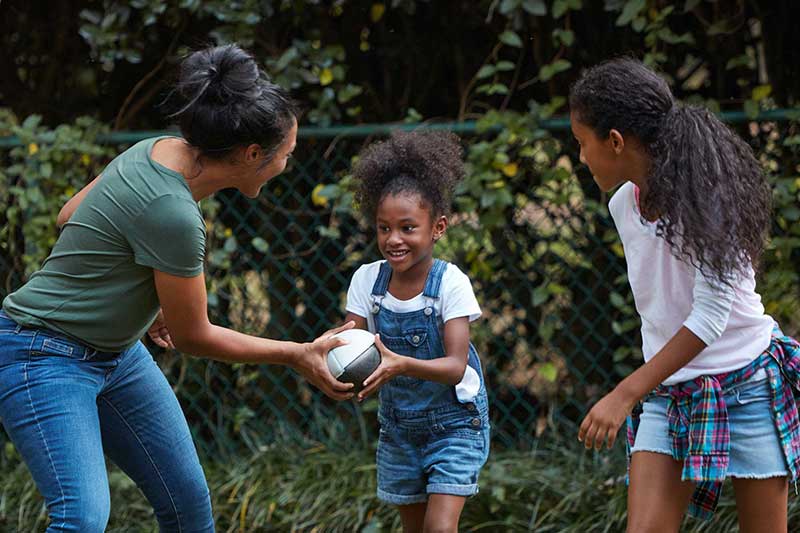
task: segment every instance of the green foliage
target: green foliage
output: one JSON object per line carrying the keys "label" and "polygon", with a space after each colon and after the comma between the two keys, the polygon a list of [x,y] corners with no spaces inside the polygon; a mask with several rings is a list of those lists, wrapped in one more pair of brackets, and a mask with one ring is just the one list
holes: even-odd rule
{"label": "green foliage", "polygon": [[346,53],[343,47],[339,45],[324,46],[317,40],[311,42],[296,40],[278,59],[268,59],[267,64],[268,71],[273,74],[275,82],[287,88],[298,89],[308,84],[313,87],[308,93],[308,98],[317,105],[306,114],[311,123],[325,126],[348,119],[356,118],[360,115],[361,107],[352,103],[363,91],[362,87],[346,82],[347,72]]}
{"label": "green foliage", "polygon": [[[55,215],[67,199],[95,176],[119,149],[99,142],[111,123],[138,128],[163,126],[156,104],[178,56],[203,44],[236,41],[251,49],[269,74],[307,105],[302,122],[322,126],[372,121],[418,123],[434,118],[475,119],[477,130],[464,135],[468,176],[457,192],[454,222],[436,252],[468,270],[484,308],[484,318],[472,330],[491,380],[497,443],[528,447],[549,428],[576,421],[589,403],[641,363],[637,318],[626,279],[621,247],[601,195],[579,163],[570,134],[541,128],[541,121],[565,113],[567,88],[582,67],[629,50],[664,71],[677,95],[687,101],[746,112],[747,118],[796,101],[800,90],[780,75],[788,62],[772,44],[777,19],[764,16],[753,1],[730,11],[720,3],[692,1],[679,4],[650,0],[553,0],[481,0],[453,17],[452,3],[426,1],[150,0],[58,3],[76,16],[53,17],[21,9],[0,38],[11,52],[0,89],[14,109],[0,109],[0,135],[18,135],[22,145],[4,151],[0,175],[0,267],[4,275],[2,293],[7,293],[40,265],[56,238]],[[374,249],[355,216],[348,174],[351,160],[364,139],[340,136],[326,144],[327,131],[301,139],[296,166],[265,189],[260,200],[249,203],[226,193],[202,203],[208,222],[208,285],[210,314],[216,322],[258,335],[306,340],[340,318],[348,276],[359,262],[374,258]],[[320,407],[318,395],[287,373],[166,356],[161,362],[188,408],[202,446],[210,451],[250,446],[279,419],[317,432],[307,409]],[[768,311],[792,334],[800,331],[799,289],[800,229],[800,135],[797,115],[790,123],[752,122],[741,128],[771,178],[775,193],[774,234],[761,266],[759,288]],[[360,439],[368,440],[374,422],[358,414]],[[63,21],[52,34],[61,40],[54,44],[46,30],[51,19]],[[324,405],[322,417],[342,413]]]}
{"label": "green foliage", "polygon": [[65,124],[52,129],[42,126],[40,116],[31,115],[18,125],[12,114],[2,113],[0,129],[18,137],[22,144],[8,151],[6,164],[0,167],[0,205],[8,206],[3,215],[5,222],[0,229],[0,247],[3,253],[18,261],[26,275],[32,273],[48,255],[57,236],[56,216],[65,202],[94,177],[113,154],[113,149],[97,144],[97,135],[108,130],[106,126],[86,117],[80,117],[72,124]]}
{"label": "green foliage", "polygon": [[[396,509],[377,500],[374,450],[366,448],[344,448],[305,441],[302,445],[286,440],[230,462],[210,461],[203,465],[209,482],[217,531],[232,533],[259,533],[292,531],[385,533],[401,531],[400,522]],[[459,530],[475,532],[528,532],[593,533],[622,531],[625,527],[626,511],[625,460],[620,442],[612,452],[587,452],[572,442],[559,441],[531,452],[493,452],[480,475],[481,492],[467,501],[459,525]],[[31,531],[44,529],[47,519],[43,503],[24,465],[16,461],[3,463],[0,470],[4,482],[0,494],[0,524],[4,530]],[[153,533],[158,530],[151,509],[132,481],[113,466],[109,475],[112,505],[108,533]],[[736,530],[736,516],[731,485],[725,484],[715,519],[708,522],[686,518],[680,531],[718,533]],[[790,496],[789,513],[790,531],[800,520],[800,501]]]}

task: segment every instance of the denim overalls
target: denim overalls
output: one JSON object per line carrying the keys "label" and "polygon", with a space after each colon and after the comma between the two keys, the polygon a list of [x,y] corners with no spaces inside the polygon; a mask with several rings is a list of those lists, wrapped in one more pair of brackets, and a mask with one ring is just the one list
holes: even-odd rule
{"label": "denim overalls", "polygon": [[[480,363],[475,347],[470,342],[468,354],[468,365],[476,371],[480,379],[480,390],[470,403],[461,403],[456,397],[455,386],[404,376],[397,376],[381,387],[379,417],[381,429],[377,454],[378,472],[378,497],[389,503],[403,505],[426,501],[428,494],[435,493],[469,496],[477,492],[478,472],[488,457],[489,447],[488,401]],[[431,359],[444,356],[444,347],[434,303],[440,294],[442,278],[449,263],[436,259],[422,291],[427,305],[422,309],[404,313],[393,312],[381,306],[391,278],[391,268],[387,262],[381,264],[380,271],[372,290],[373,314],[376,330],[385,346],[396,353],[421,359]]]}

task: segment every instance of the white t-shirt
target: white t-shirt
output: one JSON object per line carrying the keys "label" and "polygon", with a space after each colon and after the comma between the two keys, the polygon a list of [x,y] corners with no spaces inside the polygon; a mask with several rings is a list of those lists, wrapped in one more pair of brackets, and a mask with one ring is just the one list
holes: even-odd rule
{"label": "white t-shirt", "polygon": [[[439,298],[431,299],[441,332],[445,322],[454,318],[467,317],[471,323],[480,317],[481,311],[468,277],[454,264],[449,263],[442,276]],[[368,330],[375,333],[376,329],[372,312],[373,302],[372,290],[379,273],[382,260],[359,266],[352,277],[347,296],[346,311],[366,318]],[[421,293],[408,300],[397,299],[388,290],[380,305],[392,312],[405,313],[424,309],[430,300]],[[457,398],[462,402],[472,401],[479,393],[480,381],[476,371],[467,365],[463,379],[456,387]]]}
{"label": "white t-shirt", "polygon": [[637,311],[641,316],[644,360],[649,361],[684,325],[708,345],[693,360],[662,382],[669,385],[693,379],[699,376],[723,373],[744,367],[761,354],[769,345],[774,321],[764,310],[760,296],[755,291],[755,274],[751,269],[735,283],[734,290],[711,283],[693,266],[675,257],[666,241],[656,235],[656,223],[643,222],[638,212],[634,183],[626,182],[614,195],[609,203],[609,209],[620,235],[627,263],[628,277],[633,294]]}

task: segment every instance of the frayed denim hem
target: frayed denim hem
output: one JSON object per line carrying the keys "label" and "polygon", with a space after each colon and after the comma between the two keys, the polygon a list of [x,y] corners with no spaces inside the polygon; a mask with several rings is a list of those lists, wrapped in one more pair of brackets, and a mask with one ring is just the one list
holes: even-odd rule
{"label": "frayed denim hem", "polygon": [[749,479],[756,480],[773,478],[778,477],[785,477],[789,479],[790,475],[787,471],[779,472],[764,474],[756,474],[748,473],[744,474],[734,473],[729,472],[726,476],[730,478],[745,479]]}
{"label": "frayed denim hem", "polygon": [[630,456],[637,452],[646,452],[657,453],[670,456],[669,457],[674,459],[671,451],[663,449],[658,448],[640,447],[633,447],[630,452]]}

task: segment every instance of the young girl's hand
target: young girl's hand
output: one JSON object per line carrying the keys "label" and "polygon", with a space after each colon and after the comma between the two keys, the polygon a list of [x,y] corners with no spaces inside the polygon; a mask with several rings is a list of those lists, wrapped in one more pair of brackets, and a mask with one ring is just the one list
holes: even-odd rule
{"label": "young girl's hand", "polygon": [[364,380],[363,384],[364,388],[359,393],[357,399],[361,401],[373,393],[385,383],[397,375],[402,374],[405,369],[405,363],[406,357],[395,353],[384,346],[380,339],[379,334],[375,334],[375,344],[381,354],[381,362],[374,372]]}
{"label": "young girl's hand", "polygon": [[596,403],[589,412],[582,422],[579,431],[578,440],[583,442],[587,449],[594,447],[597,451],[603,447],[603,443],[607,438],[607,449],[611,448],[615,442],[618,431],[635,404],[635,400],[630,399],[625,393],[616,388]]}

